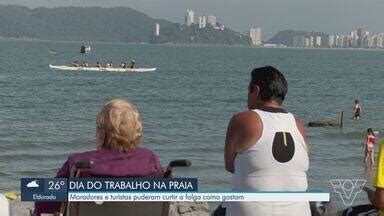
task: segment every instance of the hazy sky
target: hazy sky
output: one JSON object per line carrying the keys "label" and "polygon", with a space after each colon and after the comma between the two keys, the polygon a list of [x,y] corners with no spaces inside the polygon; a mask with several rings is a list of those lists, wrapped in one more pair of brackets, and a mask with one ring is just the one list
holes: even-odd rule
{"label": "hazy sky", "polygon": [[104,7],[127,6],[136,9],[156,18],[161,18],[180,23],[184,22],[184,16],[186,9],[190,8],[195,11],[195,16],[202,14],[212,14],[216,16],[218,21],[231,28],[244,33],[250,27],[261,27],[263,30],[263,36],[267,39],[279,30],[290,29],[314,31],[322,31],[328,33],[344,33],[361,27],[375,33],[384,32],[384,0],[107,0],[0,0],[0,4],[15,4],[22,5],[34,8],[43,6],[47,7],[66,6],[100,6]]}

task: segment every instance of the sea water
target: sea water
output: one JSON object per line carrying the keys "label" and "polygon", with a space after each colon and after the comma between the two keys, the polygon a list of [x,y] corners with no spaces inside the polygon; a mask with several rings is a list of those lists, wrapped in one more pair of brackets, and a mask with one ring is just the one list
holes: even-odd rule
{"label": "sea water", "polygon": [[[96,115],[105,102],[114,98],[125,98],[131,100],[141,111],[144,129],[142,146],[152,149],[158,154],[164,167],[172,159],[189,159],[193,162],[190,168],[175,169],[174,176],[199,178],[199,190],[230,189],[231,175],[224,170],[223,151],[227,124],[233,114],[246,110],[247,90],[251,69],[271,64],[281,70],[288,80],[289,91],[284,104],[287,110],[301,118],[304,123],[313,120],[339,120],[340,112],[345,111],[344,128],[306,128],[310,148],[309,189],[330,191],[333,204],[340,208],[345,208],[338,194],[334,193],[329,181],[336,178],[367,179],[367,185],[371,185],[374,171],[366,171],[363,162],[365,130],[370,127],[381,131],[384,125],[383,106],[383,91],[384,51],[308,49],[276,49],[190,46],[92,43],[92,52],[86,55],[80,54],[80,42],[0,41],[0,187],[0,191],[19,190],[19,178],[24,177],[52,177],[71,153],[95,149],[95,137]],[[138,67],[158,67],[155,73],[66,72],[49,70],[48,65],[69,65],[75,60],[87,60],[92,65],[99,61],[103,64],[111,60],[116,67],[123,61],[127,63],[134,58]],[[352,121],[354,99],[360,100],[362,107],[362,121]],[[363,191],[357,196],[355,204],[368,203]],[[48,52],[55,49],[56,53]]]}

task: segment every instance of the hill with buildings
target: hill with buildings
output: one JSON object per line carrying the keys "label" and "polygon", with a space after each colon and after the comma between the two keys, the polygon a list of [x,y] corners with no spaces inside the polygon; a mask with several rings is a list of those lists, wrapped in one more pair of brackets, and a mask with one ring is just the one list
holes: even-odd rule
{"label": "hill with buildings", "polygon": [[[321,32],[310,32],[304,31],[286,30],[282,30],[284,31],[280,31],[273,36],[267,43],[270,44],[282,44],[289,47],[305,47],[305,45],[301,45],[301,43],[312,43],[314,44],[309,44],[308,47],[325,47],[326,45],[328,34]],[[309,39],[306,41],[307,37]]]}
{"label": "hill with buildings", "polygon": [[161,34],[152,38],[151,43],[161,44],[162,43],[190,44],[200,44],[219,45],[242,46],[249,46],[251,39],[248,37],[227,28],[222,29],[214,28],[213,26],[209,25],[201,29],[197,24],[186,25],[174,24],[173,25],[169,25],[161,29]]}
{"label": "hill with buildings", "polygon": [[[121,7],[111,8],[89,7],[70,7],[48,8],[40,8],[30,9],[26,7],[18,6],[0,6],[0,37],[7,38],[30,38],[46,40],[63,41],[122,42],[167,43],[204,44],[233,45],[249,45],[249,38],[242,35],[229,29],[219,30],[212,28],[199,29],[196,25],[187,26],[160,19],[155,19],[145,14],[131,8]],[[156,22],[159,24],[160,34],[154,35]]]}

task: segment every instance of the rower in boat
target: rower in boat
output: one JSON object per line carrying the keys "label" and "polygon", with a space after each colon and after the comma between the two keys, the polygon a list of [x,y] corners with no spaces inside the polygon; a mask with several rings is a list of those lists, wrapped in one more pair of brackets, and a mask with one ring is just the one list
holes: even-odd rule
{"label": "rower in boat", "polygon": [[108,61],[106,64],[106,68],[111,68],[111,62]]}
{"label": "rower in boat", "polygon": [[97,62],[96,65],[97,68],[101,68],[102,66],[100,62]]}
{"label": "rower in boat", "polygon": [[132,69],[134,69],[135,65],[135,61],[134,58],[131,62],[130,67]]}
{"label": "rower in boat", "polygon": [[134,69],[125,69],[123,70],[119,68],[121,67],[115,68],[100,68],[94,67],[82,68],[81,65],[78,67],[70,65],[72,66],[70,66],[60,65],[62,66],[52,65],[50,63],[49,68],[57,70],[70,71],[101,71],[120,72],[152,72],[157,70],[157,68],[139,68],[135,67]]}
{"label": "rower in boat", "polygon": [[73,62],[72,66],[75,67],[79,67],[79,64],[77,60]]}
{"label": "rower in boat", "polygon": [[120,67],[123,69],[127,68],[126,67],[126,63],[122,61]]}
{"label": "rower in boat", "polygon": [[87,61],[83,61],[82,67],[88,67],[89,65]]}

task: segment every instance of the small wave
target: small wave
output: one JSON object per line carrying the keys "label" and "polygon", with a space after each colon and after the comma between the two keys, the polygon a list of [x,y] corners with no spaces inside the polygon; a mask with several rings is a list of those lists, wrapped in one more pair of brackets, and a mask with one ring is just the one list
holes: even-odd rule
{"label": "small wave", "polygon": [[0,160],[1,161],[5,161],[20,160],[20,159],[22,160],[26,158],[28,158],[28,160],[52,160],[50,159],[56,160],[59,158],[64,158],[68,156],[68,154],[54,154],[50,153],[42,154],[30,154],[20,153],[16,152],[18,153],[4,153],[0,154],[1,159]]}
{"label": "small wave", "polygon": [[364,154],[363,153],[360,155],[354,155],[346,156],[342,156],[335,158],[335,160],[344,161],[344,162],[347,161],[354,161],[358,160],[358,161],[363,159],[364,158]]}
{"label": "small wave", "polygon": [[338,132],[326,133],[323,135],[333,138],[347,138],[360,139],[364,139],[365,135],[366,135],[365,131],[349,131],[347,132]]}
{"label": "small wave", "polygon": [[33,176],[46,177],[53,176],[57,171],[57,169],[53,170],[49,172],[44,171],[40,170],[29,170],[19,171],[16,173],[20,176]]}

